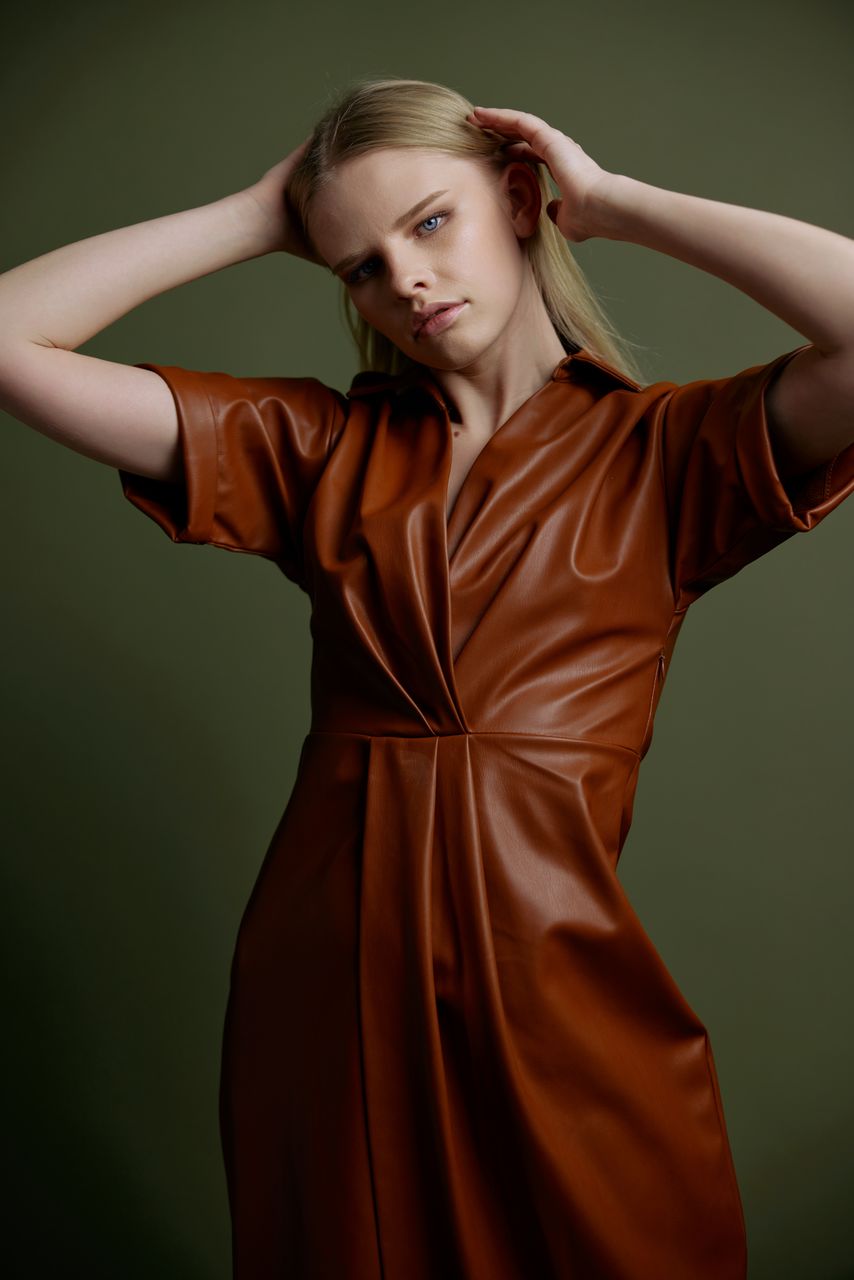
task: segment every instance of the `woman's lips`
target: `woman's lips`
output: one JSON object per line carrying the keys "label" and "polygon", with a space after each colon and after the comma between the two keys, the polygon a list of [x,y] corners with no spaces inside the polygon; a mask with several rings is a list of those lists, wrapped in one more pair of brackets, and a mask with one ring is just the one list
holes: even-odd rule
{"label": "woman's lips", "polygon": [[467,304],[462,302],[435,313],[418,328],[415,335],[416,342],[425,336],[432,336],[441,332],[452,324],[456,318]]}

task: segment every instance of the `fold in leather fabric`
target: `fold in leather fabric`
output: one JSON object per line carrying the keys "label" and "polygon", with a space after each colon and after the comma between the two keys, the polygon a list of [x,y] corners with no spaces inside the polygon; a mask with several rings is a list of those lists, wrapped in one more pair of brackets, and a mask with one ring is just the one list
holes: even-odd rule
{"label": "fold in leather fabric", "polygon": [[755,366],[734,377],[698,380],[665,392],[651,407],[659,418],[673,545],[674,585],[683,606],[797,532],[808,531],[850,492],[854,462],[854,446],[842,451],[811,472],[785,484],[777,471],[765,409],[765,392],[784,366],[810,345],[806,344],[763,365]]}
{"label": "fold in leather fabric", "polygon": [[260,377],[238,378],[222,372],[200,372],[143,362],[133,366],[156,372],[168,385],[177,409],[184,481],[176,486],[119,469],[123,492],[133,504],[152,518],[174,541],[207,544],[278,560],[283,571],[305,590],[300,572],[302,524],[308,502],[326,461],[332,432],[346,417],[346,399],[314,378]]}
{"label": "fold in leather fabric", "polygon": [[147,364],[169,384],[178,412],[184,479],[174,486],[121,472],[123,494],[176,541],[206,543],[270,557],[311,599],[311,721],[293,787],[241,919],[231,970],[220,1081],[220,1121],[231,1214],[235,1277],[370,1280],[745,1280],[745,1226],[709,1037],[636,916],[616,872],[678,631],[690,602],[794,534],[814,528],[854,490],[854,446],[786,486],[777,473],[763,404],[767,385],[798,349],[729,377],[642,387],[587,351],[573,351],[497,429],[474,460],[447,514],[453,434],[443,394],[426,370],[402,377],[359,373],[346,396],[315,379],[247,378]]}

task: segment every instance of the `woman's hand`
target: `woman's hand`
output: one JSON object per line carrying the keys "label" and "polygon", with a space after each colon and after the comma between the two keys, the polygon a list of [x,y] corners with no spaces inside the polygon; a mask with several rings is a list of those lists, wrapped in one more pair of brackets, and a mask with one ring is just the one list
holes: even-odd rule
{"label": "woman's hand", "polygon": [[594,205],[593,194],[615,176],[602,168],[572,139],[533,114],[510,109],[478,107],[467,119],[472,123],[514,140],[505,144],[504,154],[510,159],[535,161],[546,165],[561,194],[561,198],[550,201],[546,211],[565,239],[578,243],[598,234],[593,219]]}
{"label": "woman's hand", "polygon": [[285,195],[286,185],[292,172],[300,162],[311,139],[310,134],[295,150],[264,173],[260,179],[245,189],[245,194],[251,197],[264,215],[270,238],[270,251],[282,251],[323,266],[328,265],[310,249],[297,228],[297,219]]}

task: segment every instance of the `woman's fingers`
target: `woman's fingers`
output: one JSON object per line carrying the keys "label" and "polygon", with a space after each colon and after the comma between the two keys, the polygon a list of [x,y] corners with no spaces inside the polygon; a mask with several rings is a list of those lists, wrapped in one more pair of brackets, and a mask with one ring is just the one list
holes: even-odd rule
{"label": "woman's fingers", "polygon": [[527,121],[548,128],[543,121],[526,113],[513,112],[489,108],[478,108],[467,116],[467,120],[489,131],[505,136],[506,140],[502,145],[506,154],[516,159],[527,159],[542,163],[547,163],[531,142],[535,130]]}
{"label": "woman's fingers", "polygon": [[479,107],[474,109],[467,118],[471,123],[504,140],[501,150],[509,160],[521,160],[543,164],[560,191],[560,199],[549,204],[548,213],[562,235],[574,242],[579,242],[598,232],[588,230],[584,222],[591,191],[607,177],[607,173],[590,157],[576,141],[532,113],[507,108]]}
{"label": "woman's fingers", "polygon": [[478,107],[474,109],[473,115],[475,120],[503,133],[515,133],[522,137],[529,137],[542,130],[551,131],[552,127],[542,119],[530,113],[511,109]]}
{"label": "woman's fingers", "polygon": [[[541,119],[529,113],[497,108],[479,108],[467,118],[474,124],[506,138],[505,152],[517,158],[530,159],[545,164],[551,163],[545,157],[551,152],[554,160],[559,163],[560,146],[566,141],[564,135]],[[513,150],[517,146],[521,149]]]}

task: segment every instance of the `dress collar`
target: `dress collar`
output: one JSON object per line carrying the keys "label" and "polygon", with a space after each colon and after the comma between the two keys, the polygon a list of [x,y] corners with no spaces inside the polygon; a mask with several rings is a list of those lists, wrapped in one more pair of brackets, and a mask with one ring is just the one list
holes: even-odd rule
{"label": "dress collar", "polygon": [[[404,372],[394,375],[372,370],[361,371],[354,375],[347,396],[352,398],[387,392],[396,397],[420,389],[436,396],[439,389],[426,367],[416,365]],[[572,369],[576,366],[598,369],[606,374],[609,379],[632,390],[640,390],[640,385],[608,362],[582,347],[568,352],[555,367],[550,377],[551,381],[569,381],[572,376]]]}

